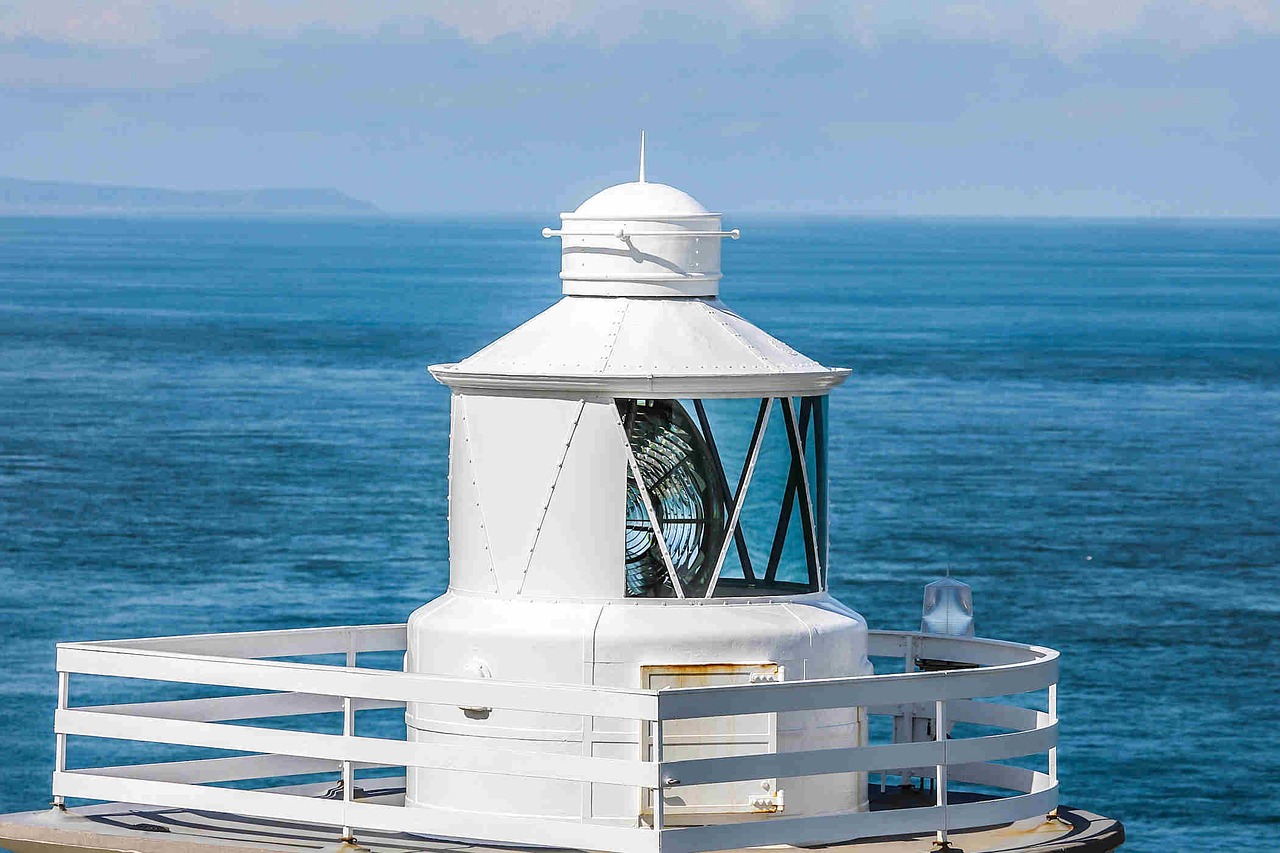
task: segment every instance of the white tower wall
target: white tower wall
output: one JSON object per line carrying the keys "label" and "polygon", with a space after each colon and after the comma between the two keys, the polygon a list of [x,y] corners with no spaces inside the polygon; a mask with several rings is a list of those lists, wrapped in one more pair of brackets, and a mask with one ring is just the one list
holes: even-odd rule
{"label": "white tower wall", "polygon": [[623,594],[623,581],[616,568],[622,564],[625,514],[626,455],[617,437],[614,401],[486,396],[455,394],[452,399],[449,510],[450,588],[505,597],[566,595],[585,598],[617,598]]}

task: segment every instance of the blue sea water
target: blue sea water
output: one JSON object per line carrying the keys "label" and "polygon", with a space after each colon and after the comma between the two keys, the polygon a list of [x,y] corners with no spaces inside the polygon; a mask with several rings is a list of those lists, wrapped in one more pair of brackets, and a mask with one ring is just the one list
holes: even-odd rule
{"label": "blue sea water", "polygon": [[[878,628],[918,625],[921,586],[948,570],[973,584],[980,633],[1060,648],[1063,800],[1125,820],[1132,851],[1257,849],[1280,830],[1280,747],[1280,242],[1280,223],[745,220],[743,241],[726,245],[724,300],[812,357],[855,371],[831,401],[832,589]],[[466,355],[557,299],[558,244],[537,237],[542,221],[300,221],[1,219],[0,240],[0,812],[44,807],[53,757],[54,642],[66,640],[397,621],[446,586],[445,476],[448,396],[424,367]]]}

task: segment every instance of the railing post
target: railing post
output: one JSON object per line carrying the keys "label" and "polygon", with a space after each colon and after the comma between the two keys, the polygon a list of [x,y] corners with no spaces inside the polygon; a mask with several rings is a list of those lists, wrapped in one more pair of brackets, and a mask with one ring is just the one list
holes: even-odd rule
{"label": "railing post", "polygon": [[[1054,745],[1049,748],[1048,755],[1048,771],[1050,786],[1056,788],[1058,781],[1058,757],[1057,740],[1055,736]],[[1058,722],[1057,682],[1055,681],[1048,686],[1048,714],[1050,724],[1056,726]],[[1055,794],[1055,805],[1048,815],[1049,820],[1058,819],[1058,808]]]}
{"label": "railing post", "polygon": [[[348,818],[348,806],[353,802],[354,782],[354,769],[352,760],[342,760],[343,817],[345,822]],[[343,697],[343,735],[347,738],[354,736],[354,713],[352,699],[348,697]],[[355,844],[355,839],[351,826],[344,823],[342,830],[342,842]]]}
{"label": "railing post", "polygon": [[657,849],[661,851],[661,834],[664,826],[665,816],[664,791],[664,771],[662,767],[663,757],[663,720],[659,719],[654,722],[654,744],[653,749],[654,759],[658,769],[657,786],[654,790],[653,814],[654,830],[657,834]]}
{"label": "railing post", "polygon": [[949,850],[947,811],[947,759],[946,750],[947,728],[946,700],[935,701],[934,726],[935,740],[943,744],[941,761],[936,767],[935,783],[936,803],[941,809],[941,827],[936,834],[936,847]]}
{"label": "railing post", "polygon": [[[58,671],[57,704],[57,710],[62,711],[68,709],[69,697],[69,679],[70,673],[65,671]],[[66,735],[62,733],[55,733],[55,778],[66,769]],[[65,811],[65,797],[57,793],[55,786],[52,799],[52,806],[57,809]]]}
{"label": "railing post", "polygon": [[[907,636],[903,672],[908,673],[916,672],[916,636]],[[909,743],[914,741],[914,720],[913,705],[903,705],[903,725],[905,742]],[[906,788],[911,786],[911,768],[900,768],[900,787]]]}
{"label": "railing post", "polygon": [[[344,821],[348,819],[347,814],[347,806],[353,801],[355,785],[353,762],[345,759],[342,763],[342,781]],[[356,632],[350,629],[345,632],[346,645],[345,664],[346,668],[354,668],[357,664],[357,647]],[[344,696],[343,701],[343,737],[352,737],[354,733],[354,712],[352,699]],[[342,830],[342,842],[354,844],[355,840],[352,827],[344,823]]]}

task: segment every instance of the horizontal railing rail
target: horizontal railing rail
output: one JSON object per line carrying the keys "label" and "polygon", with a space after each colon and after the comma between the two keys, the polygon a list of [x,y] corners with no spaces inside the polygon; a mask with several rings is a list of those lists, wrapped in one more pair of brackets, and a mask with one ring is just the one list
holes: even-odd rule
{"label": "horizontal railing rail", "polygon": [[610,716],[646,720],[657,720],[657,694],[649,690],[500,681],[495,679],[470,679],[269,660],[238,659],[132,648],[106,648],[81,645],[58,647],[57,666],[60,672],[263,690],[287,689],[296,693],[474,707],[487,707],[578,715]]}
{"label": "horizontal railing rail", "polygon": [[[1050,649],[997,641],[896,632],[870,632],[869,654],[902,659],[904,672],[841,678],[655,691],[443,677],[358,667],[361,653],[405,651],[405,625],[380,625],[62,644],[58,647],[59,705],[56,715],[55,803],[71,798],[118,800],[172,808],[197,808],[341,827],[344,838],[357,828],[471,838],[483,827],[483,841],[639,853],[688,853],[773,844],[823,844],[861,837],[934,831],[942,841],[951,830],[1013,822],[1057,809],[1057,653]],[[475,815],[357,800],[354,794],[356,769],[416,767],[632,787],[653,792],[652,825],[620,826],[581,820]],[[517,750],[506,747],[413,742],[355,734],[355,713],[404,707],[412,703],[630,719],[654,729],[652,755],[628,759]],[[933,780],[935,805],[873,812],[854,810],[700,826],[667,826],[662,803],[684,786],[875,771],[907,783],[914,777]],[[895,718],[895,742],[802,751],[664,760],[662,726],[671,720],[852,709]],[[243,695],[74,707],[69,704],[70,676],[89,675],[263,691]],[[253,753],[249,755],[69,770],[65,761],[68,735]],[[215,785],[341,772],[341,800],[265,789],[231,789]],[[342,714],[342,735],[281,728],[291,718],[315,714]],[[963,803],[948,800],[948,784],[956,781],[1001,789],[1009,796]],[[1045,691],[1049,709],[1042,711],[984,699]],[[1048,754],[1048,773],[996,762]],[[954,722],[1003,730],[993,734],[947,737]],[[325,665],[280,659],[344,654],[346,665]],[[932,739],[916,740],[913,720],[927,720]],[[941,671],[915,672],[918,659],[945,663]]]}

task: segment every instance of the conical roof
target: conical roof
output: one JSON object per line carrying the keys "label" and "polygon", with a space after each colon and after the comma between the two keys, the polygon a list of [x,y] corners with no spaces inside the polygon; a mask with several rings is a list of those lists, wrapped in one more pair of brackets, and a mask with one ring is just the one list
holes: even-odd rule
{"label": "conical roof", "polygon": [[849,370],[826,368],[740,317],[718,299],[594,297],[569,296],[472,356],[456,364],[433,366],[434,377],[455,388],[474,391],[555,391],[636,397],[747,396],[824,393],[847,378]]}

